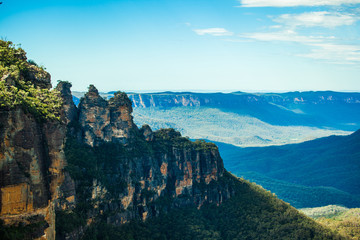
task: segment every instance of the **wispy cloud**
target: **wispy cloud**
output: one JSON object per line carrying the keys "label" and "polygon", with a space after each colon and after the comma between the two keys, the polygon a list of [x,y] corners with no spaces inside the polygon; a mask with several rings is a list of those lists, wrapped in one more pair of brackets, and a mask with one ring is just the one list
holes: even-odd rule
{"label": "wispy cloud", "polygon": [[227,30],[223,28],[208,28],[206,29],[197,29],[193,30],[196,34],[201,35],[206,35],[206,34],[214,36],[230,36],[234,35],[234,33]]}
{"label": "wispy cloud", "polygon": [[304,57],[305,57],[322,60],[327,60],[336,63],[340,63],[344,64],[345,63],[352,64],[359,63],[360,61],[360,46],[352,45],[345,45],[329,43],[321,43],[317,44],[313,44],[311,45],[317,48],[311,50],[311,53],[298,55]]}
{"label": "wispy cloud", "polygon": [[241,2],[241,7],[288,7],[307,6],[336,6],[348,4],[359,4],[360,0],[239,0],[240,4]]}
{"label": "wispy cloud", "polygon": [[[352,43],[344,44],[343,37],[329,30],[318,31],[318,27],[331,29],[338,27],[355,25],[357,21],[360,21],[360,15],[353,11],[349,11],[348,7],[345,11],[318,11],[306,12],[298,14],[282,14],[278,16],[269,16],[275,24],[268,27],[268,32],[262,32],[245,33],[238,35],[244,39],[249,39],[258,41],[277,42],[282,42],[297,43],[307,47],[310,51],[307,53],[295,55],[319,60],[325,60],[329,62],[343,64],[360,64],[360,45],[358,40],[353,39]],[[242,3],[248,6],[280,6],[300,6],[337,5],[355,3],[360,3],[360,0],[279,0],[243,0]],[[334,37],[331,33],[335,34]]]}
{"label": "wispy cloud", "polygon": [[293,42],[304,43],[302,44],[311,43],[320,43],[322,42],[324,37],[304,36],[298,35],[295,31],[291,30],[286,30],[282,31],[275,32],[261,33],[247,33],[239,35],[240,37],[257,40],[262,41],[278,41]]}
{"label": "wispy cloud", "polygon": [[304,27],[314,27],[318,26],[322,27],[331,28],[346,25],[351,25],[360,19],[359,16],[355,16],[354,14],[350,14],[335,12],[320,11],[318,12],[307,12],[300,14],[283,14],[273,19],[276,22],[293,28],[301,26]]}
{"label": "wispy cloud", "polygon": [[333,36],[328,37],[322,36],[304,36],[300,35],[296,32],[291,30],[287,30],[287,31],[263,33],[250,33],[239,35],[243,38],[256,40],[260,41],[281,42],[293,42],[305,45],[311,48],[310,53],[300,54],[296,56],[298,56],[320,60],[326,60],[333,63],[344,64],[351,64],[360,63],[360,46],[356,45],[351,45],[341,44],[334,42],[337,39]]}

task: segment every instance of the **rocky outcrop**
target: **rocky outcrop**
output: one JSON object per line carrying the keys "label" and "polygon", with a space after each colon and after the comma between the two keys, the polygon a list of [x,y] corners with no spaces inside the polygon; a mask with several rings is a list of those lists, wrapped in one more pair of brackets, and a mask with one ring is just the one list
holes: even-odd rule
{"label": "rocky outcrop", "polygon": [[51,82],[51,75],[42,68],[40,68],[34,65],[29,65],[29,67],[25,74],[24,74],[27,81],[30,81],[37,87],[48,89],[49,89],[52,87]]}
{"label": "rocky outcrop", "polygon": [[136,125],[133,123],[131,114],[132,110],[131,103],[127,98],[125,93],[118,92],[109,102],[102,98],[99,94],[97,89],[92,85],[90,85],[89,90],[80,101],[79,108],[79,122],[82,127],[84,141],[91,146],[95,146],[103,141],[110,142],[110,141],[122,143],[126,143],[129,138],[131,137],[132,131],[137,129]]}
{"label": "rocky outcrop", "polygon": [[62,119],[68,124],[77,121],[79,116],[78,110],[73,101],[71,90],[72,84],[68,82],[64,81],[59,81],[59,82],[56,88],[60,93],[63,100],[63,110],[64,112],[63,117],[66,119]]}
{"label": "rocky outcrop", "polygon": [[[140,139],[134,143],[138,146],[130,145],[117,154],[108,148],[117,146],[99,145],[91,154],[96,156],[106,152],[114,158],[103,162],[98,158],[96,167],[98,172],[92,182],[87,185],[87,192],[78,192],[82,200],[86,194],[88,198],[80,204],[90,204],[86,222],[93,223],[105,218],[107,223],[118,225],[124,224],[132,219],[140,219],[145,220],[150,217],[158,216],[161,212],[166,212],[173,207],[192,206],[200,207],[205,203],[211,203],[220,204],[235,193],[226,185],[220,184],[219,181],[223,176],[225,170],[217,148],[214,144],[207,143],[200,141],[193,143],[189,140],[180,136],[180,134],[172,129],[167,129],[154,132],[153,139],[148,142],[144,142],[145,138],[140,135]],[[85,185],[88,179],[75,179],[78,185]],[[95,170],[88,168],[84,173]],[[70,164],[75,160],[69,158]],[[145,146],[151,148],[146,150]]]}
{"label": "rocky outcrop", "polygon": [[42,238],[51,239],[55,239],[55,220],[54,205],[59,193],[59,187],[64,178],[62,170],[65,164],[65,158],[63,150],[65,135],[65,126],[57,122],[40,123],[30,114],[25,113],[21,108],[9,111],[5,110],[0,111],[0,121],[2,124],[0,130],[0,178],[1,196],[0,209],[1,211],[0,218],[6,224],[13,224],[17,225],[21,223],[26,224],[33,223],[35,219],[41,219],[46,222],[47,227],[43,227],[36,231]]}
{"label": "rocky outcrop", "polygon": [[30,238],[55,239],[55,213],[60,213],[56,221],[61,221],[61,216],[79,218],[82,224],[72,226],[68,231],[60,227],[56,235],[60,239],[78,239],[94,224],[104,221],[109,224],[120,225],[135,219],[144,220],[154,217],[175,207],[190,206],[200,207],[206,203],[220,204],[234,194],[232,188],[220,182],[225,170],[217,148],[214,144],[206,143],[202,141],[192,142],[172,129],[165,129],[154,132],[146,125],[140,129],[133,123],[131,102],[125,93],[118,92],[109,100],[102,99],[94,86],[90,86],[87,94],[82,98],[78,109],[73,103],[70,90],[71,84],[62,81],[56,86],[63,100],[63,106],[60,121],[41,121],[21,108],[1,110],[0,119],[1,124],[0,133],[1,142],[0,153],[1,220],[7,225],[36,225]]}
{"label": "rocky outcrop", "polygon": [[154,139],[154,134],[152,130],[149,125],[146,124],[142,126],[140,130],[141,135],[142,134],[146,141],[153,141]]}
{"label": "rocky outcrop", "polygon": [[[102,99],[94,86],[90,86],[87,94],[81,100],[79,107],[79,126],[78,131],[83,132],[81,140],[69,136],[74,142],[69,144],[66,149],[68,162],[71,169],[70,174],[75,181],[76,195],[76,204],[87,205],[86,224],[75,229],[71,228],[68,232],[59,232],[59,238],[77,239],[86,228],[97,222],[106,220],[106,222],[115,225],[121,225],[133,219],[146,220],[172,208],[184,206],[195,206],[199,208],[205,203],[220,204],[234,194],[233,190],[225,184],[220,183],[225,171],[218,149],[214,144],[201,141],[192,142],[173,129],[164,129],[153,132],[149,126],[145,124],[140,130],[136,127],[131,116],[132,108],[130,100],[125,93],[118,92],[109,100]],[[74,199],[72,194],[64,194],[61,200],[61,210],[77,213],[76,207],[73,208]],[[70,190],[74,184],[65,181],[63,182],[71,187],[63,187]],[[79,151],[85,156],[92,156],[82,158],[74,153]],[[88,176],[84,180],[83,175]]]}
{"label": "rocky outcrop", "polygon": [[27,60],[25,51],[16,48],[12,43],[0,40],[1,51],[7,54],[0,64],[2,71],[0,81],[1,94],[0,115],[0,238],[47,239],[63,238],[68,239],[79,239],[92,225],[102,223],[121,225],[132,219],[145,220],[175,207],[191,205],[199,208],[205,203],[219,204],[233,194],[232,188],[221,182],[225,170],[216,145],[201,141],[192,142],[171,128],[154,132],[147,125],[138,130],[132,119],[132,103],[124,92],[116,92],[110,100],[102,99],[94,85],[90,85],[89,90],[81,100],[78,109],[73,102],[69,82],[60,81],[55,90],[51,90],[50,74],[34,62]]}

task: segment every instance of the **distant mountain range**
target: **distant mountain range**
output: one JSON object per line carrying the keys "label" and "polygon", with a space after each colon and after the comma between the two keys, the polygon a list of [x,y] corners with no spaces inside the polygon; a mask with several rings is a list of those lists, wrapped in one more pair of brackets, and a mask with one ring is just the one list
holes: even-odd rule
{"label": "distant mountain range", "polygon": [[[227,143],[239,146],[259,146],[278,145],[290,143],[296,143],[321,137],[333,135],[346,135],[360,128],[360,93],[348,93],[323,91],[320,92],[259,93],[255,94],[239,92],[229,93],[201,93],[179,92],[147,93],[128,93],[129,97],[133,102],[135,122],[139,127],[147,122],[153,129],[168,127],[174,128],[191,138],[204,138],[214,141]],[[84,94],[80,92],[74,92],[75,102]],[[105,98],[111,97],[113,92],[100,94]]]}
{"label": "distant mountain range", "polygon": [[142,108],[156,107],[165,108],[191,106],[219,108],[243,115],[252,116],[260,120],[273,125],[280,125],[284,126],[295,125],[322,127],[333,127],[344,130],[355,130],[359,128],[360,110],[360,93],[348,93],[325,91],[319,92],[307,92],[271,93],[266,93],[252,94],[240,92],[228,93],[187,93],[189,92],[177,93],[170,92],[147,94],[138,94],[130,93],[128,97],[133,101],[134,107],[144,107]]}
{"label": "distant mountain range", "polygon": [[[266,122],[273,125],[280,125],[284,126],[295,125],[323,127],[334,127],[339,129],[353,131],[360,128],[360,93],[324,91],[309,91],[307,92],[269,93],[259,93],[253,94],[241,92],[225,93],[203,93],[181,92],[143,93],[139,94],[135,93],[128,93],[129,98],[131,99],[135,108],[144,108],[157,107],[163,109],[167,109],[175,107],[200,107],[217,108],[230,111],[242,115],[246,115],[255,117],[262,121]],[[85,93],[82,92],[74,92],[75,102]],[[115,92],[109,92],[100,94],[105,98],[110,98]]]}
{"label": "distant mountain range", "polygon": [[315,207],[333,204],[340,204],[349,207],[360,207],[360,130],[348,136],[332,136],[302,143],[279,146],[248,148],[241,148],[222,143],[216,143],[219,147],[225,165],[229,171],[239,176],[252,180],[275,193],[282,199],[286,200],[296,207]]}

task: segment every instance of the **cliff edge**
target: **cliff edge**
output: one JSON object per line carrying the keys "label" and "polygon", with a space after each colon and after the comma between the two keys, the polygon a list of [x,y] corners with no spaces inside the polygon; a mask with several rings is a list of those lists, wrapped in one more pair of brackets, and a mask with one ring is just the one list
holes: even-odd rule
{"label": "cliff edge", "polygon": [[13,226],[6,237],[11,238],[36,239],[55,239],[55,202],[59,194],[59,187],[64,178],[63,169],[65,162],[64,148],[65,144],[66,126],[61,120],[63,114],[62,107],[62,102],[58,92],[51,89],[50,75],[42,68],[31,62],[27,61],[25,52],[21,49],[17,48],[10,42],[0,41],[1,54],[0,77],[1,75],[0,88],[0,188],[0,225]]}

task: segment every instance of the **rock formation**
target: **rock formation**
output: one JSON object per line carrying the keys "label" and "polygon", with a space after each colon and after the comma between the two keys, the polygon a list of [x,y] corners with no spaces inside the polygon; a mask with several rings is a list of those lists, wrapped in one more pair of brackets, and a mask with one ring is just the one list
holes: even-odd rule
{"label": "rock formation", "polygon": [[97,89],[92,85],[90,85],[89,90],[81,100],[79,106],[79,121],[83,129],[84,141],[91,146],[95,146],[104,141],[108,142],[110,141],[122,143],[126,143],[127,139],[130,138],[132,130],[137,130],[137,126],[133,123],[131,114],[132,110],[131,103],[125,93],[118,92],[109,102],[102,98],[99,94]]}
{"label": "rock formation", "polygon": [[60,93],[63,100],[63,109],[64,113],[63,115],[65,119],[63,119],[68,125],[71,121],[72,122],[78,121],[78,114],[79,116],[78,110],[75,105],[73,101],[71,92],[70,88],[72,87],[72,84],[68,82],[64,81],[59,81],[58,85],[56,87],[56,91],[57,89]]}
{"label": "rock formation", "polygon": [[[139,130],[133,122],[131,114],[132,110],[131,102],[125,93],[116,92],[113,98],[106,100],[100,97],[96,88],[91,85],[89,90],[81,100],[79,106],[79,119],[77,133],[68,136],[68,141],[73,141],[66,147],[67,159],[70,167],[75,170],[71,171],[62,185],[63,195],[60,200],[61,211],[76,213],[75,199],[81,199],[81,204],[87,205],[86,224],[67,232],[59,232],[59,238],[74,239],[78,238],[84,229],[101,218],[106,218],[106,222],[118,225],[125,223],[132,219],[140,219],[145,220],[171,208],[188,205],[200,207],[206,202],[219,204],[232,195],[231,189],[224,185],[215,184],[210,187],[210,183],[218,182],[225,172],[217,147],[213,144],[202,141],[192,142],[172,129],[165,129],[154,132],[146,124]],[[83,166],[79,157],[73,157],[75,152],[80,152],[91,158],[84,158],[85,163]],[[77,186],[86,186],[85,190],[77,189],[75,195],[73,190],[74,180]],[[92,176],[85,179],[77,176],[77,171],[82,174]],[[73,135],[81,135],[80,140]]]}
{"label": "rock formation", "polygon": [[[30,238],[55,239],[55,201],[58,197],[59,193],[59,188],[64,178],[63,169],[66,161],[63,149],[65,140],[66,126],[57,121],[49,121],[43,122],[35,118],[33,114],[25,112],[20,106],[13,109],[1,109],[0,112],[0,184],[0,219],[7,225],[35,225]],[[46,80],[42,79],[41,84],[46,88],[50,83],[50,77]]]}

